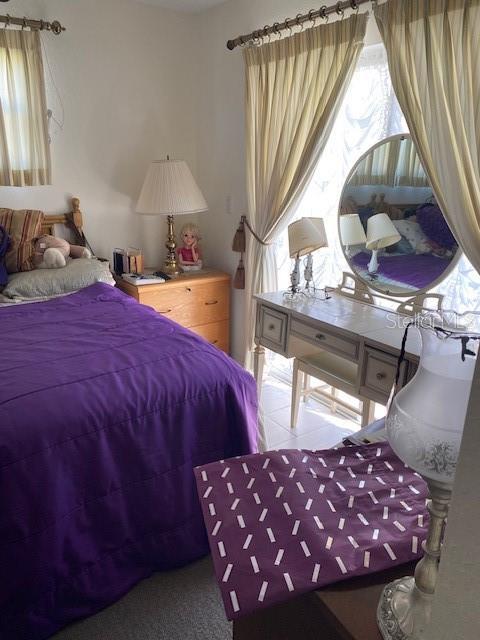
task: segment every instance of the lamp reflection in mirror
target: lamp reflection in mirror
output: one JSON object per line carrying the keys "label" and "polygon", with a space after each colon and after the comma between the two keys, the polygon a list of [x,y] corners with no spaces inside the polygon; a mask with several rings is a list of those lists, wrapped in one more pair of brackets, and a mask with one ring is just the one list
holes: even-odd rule
{"label": "lamp reflection in mirror", "polygon": [[342,244],[345,246],[345,253],[347,257],[351,257],[351,247],[355,245],[361,245],[366,244],[367,239],[366,236],[365,231],[358,214],[346,214],[340,216],[339,220],[340,222],[340,235]]}
{"label": "lamp reflection in mirror", "polygon": [[320,248],[329,246],[323,220],[322,218],[304,217],[290,224],[288,228],[289,246],[289,250],[290,258],[295,259],[295,265],[290,277],[291,279],[291,287],[287,294],[293,296],[299,293],[300,289],[300,258],[307,255],[307,259],[305,269],[306,291],[310,291],[310,284],[313,279],[313,260],[312,253]]}
{"label": "lamp reflection in mirror", "polygon": [[372,251],[372,256],[368,266],[368,273],[375,274],[378,270],[378,251],[389,246],[394,244],[400,240],[401,236],[386,213],[378,213],[368,219],[367,226],[367,234],[366,249]]}
{"label": "lamp reflection in mirror", "polygon": [[423,477],[429,486],[431,501],[429,505],[430,520],[428,535],[424,548],[425,554],[416,567],[414,577],[405,577],[386,586],[378,607],[377,619],[384,640],[422,640],[430,619],[431,606],[437,578],[443,530],[451,495],[475,366],[479,335],[446,328],[446,318],[440,311],[416,316],[414,324],[421,332],[422,348],[419,367],[413,379],[394,396],[386,421],[388,440],[398,457]]}

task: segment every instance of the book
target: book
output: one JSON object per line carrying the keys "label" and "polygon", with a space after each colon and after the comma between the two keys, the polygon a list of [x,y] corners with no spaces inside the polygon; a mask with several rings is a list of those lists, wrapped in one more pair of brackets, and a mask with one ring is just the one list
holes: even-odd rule
{"label": "book", "polygon": [[126,281],[134,285],[143,285],[159,283],[163,283],[166,281],[164,278],[150,274],[127,273],[123,273],[121,277]]}
{"label": "book", "polygon": [[135,273],[139,274],[143,273],[144,268],[142,251],[140,249],[133,247],[128,247],[127,249],[115,248],[113,252],[113,267],[115,274],[120,276],[124,273]]}
{"label": "book", "polygon": [[115,248],[113,252],[113,268],[116,275],[120,275],[124,272],[123,265],[123,259],[125,254],[125,250],[120,248]]}
{"label": "book", "polygon": [[128,259],[128,268],[126,271],[130,273],[136,273],[140,274],[143,273],[144,266],[143,265],[143,256],[141,250],[137,248],[133,247],[128,247],[126,252]]}

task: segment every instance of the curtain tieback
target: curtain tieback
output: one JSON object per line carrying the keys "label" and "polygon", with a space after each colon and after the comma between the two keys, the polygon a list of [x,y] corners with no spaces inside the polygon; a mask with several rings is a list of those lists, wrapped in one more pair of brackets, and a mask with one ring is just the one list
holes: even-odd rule
{"label": "curtain tieback", "polygon": [[246,216],[241,216],[240,222],[234,237],[232,245],[232,250],[241,254],[238,268],[233,281],[234,288],[241,289],[245,289],[245,272],[243,260],[243,255],[246,250],[246,246],[245,225],[257,242],[264,246],[269,246],[274,243],[263,241],[253,229]]}
{"label": "curtain tieback", "polygon": [[259,243],[263,246],[270,246],[274,243],[270,242],[266,242],[260,238],[258,234],[254,230],[250,224],[246,216],[241,216],[239,226],[235,234],[232,245],[232,250],[236,252],[244,253],[246,249],[245,225],[256,240]]}

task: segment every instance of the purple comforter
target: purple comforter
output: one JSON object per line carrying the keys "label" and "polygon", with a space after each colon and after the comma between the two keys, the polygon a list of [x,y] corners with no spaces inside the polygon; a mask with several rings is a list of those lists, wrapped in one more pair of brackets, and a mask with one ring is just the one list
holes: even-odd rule
{"label": "purple comforter", "polygon": [[109,604],[152,571],[183,565],[209,551],[193,475],[194,466],[256,450],[256,391],[253,379],[228,357],[202,339],[106,284],[97,284],[72,295],[46,302],[0,310],[1,343],[0,360],[0,636],[4,640],[39,640],[47,637],[70,621],[92,613]]}
{"label": "purple comforter", "polygon": [[[383,255],[379,257],[379,265],[378,274],[385,277],[410,286],[421,289],[431,284],[438,279],[449,265],[452,260],[435,256],[431,254],[414,254],[410,255],[394,255],[396,256]],[[366,270],[372,254],[363,251],[353,256],[353,263],[360,268]]]}

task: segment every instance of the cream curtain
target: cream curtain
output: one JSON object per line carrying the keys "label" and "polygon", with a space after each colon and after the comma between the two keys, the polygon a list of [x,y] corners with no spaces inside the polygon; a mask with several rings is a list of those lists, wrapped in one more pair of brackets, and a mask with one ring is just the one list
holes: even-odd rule
{"label": "cream curtain", "polygon": [[375,16],[387,51],[390,72],[394,88],[437,200],[458,242],[476,269],[480,272],[480,76],[478,64],[480,32],[480,0],[404,0],[400,2],[390,0],[375,8]]}
{"label": "cream curtain", "polygon": [[248,243],[246,259],[246,366],[250,366],[254,335],[255,317],[253,295],[278,288],[274,253],[270,244],[276,239],[288,223],[307,185],[332,129],[337,108],[341,102],[363,46],[367,18],[366,14],[357,14],[343,20],[299,32],[293,36],[258,47],[246,48],[244,54],[246,69],[246,148],[249,221],[260,238],[265,242],[264,246],[253,239]]}
{"label": "cream curtain", "polygon": [[10,29],[0,29],[0,186],[24,186],[51,184],[51,168],[48,132],[47,111],[40,37],[38,32],[23,31]]}

